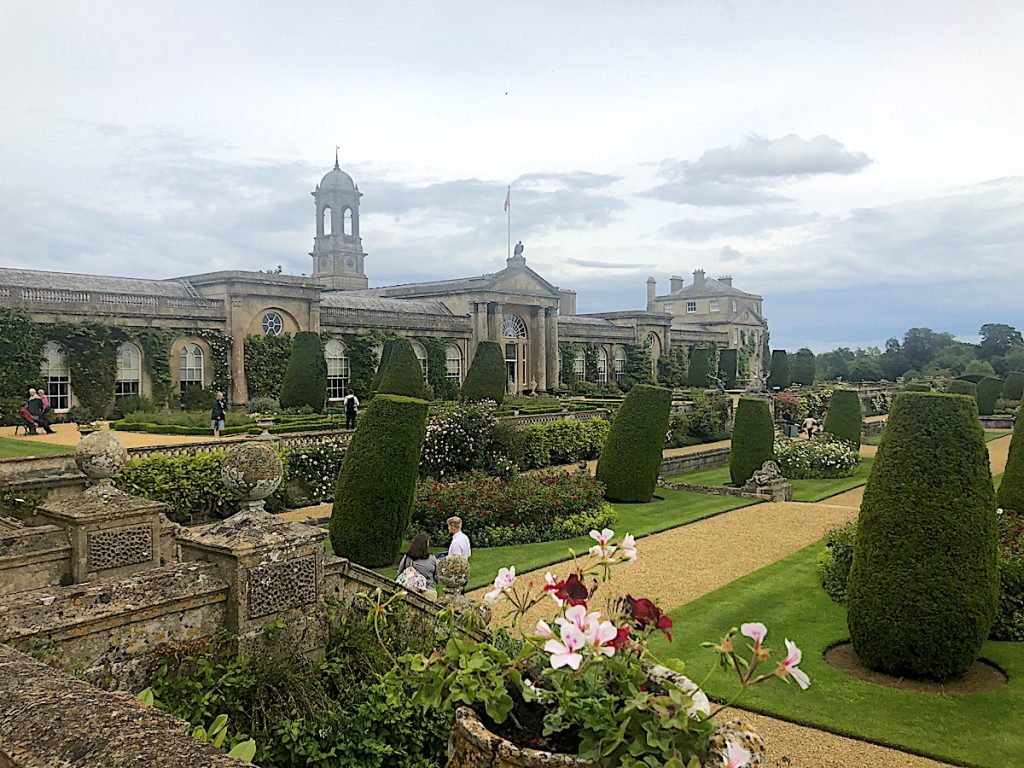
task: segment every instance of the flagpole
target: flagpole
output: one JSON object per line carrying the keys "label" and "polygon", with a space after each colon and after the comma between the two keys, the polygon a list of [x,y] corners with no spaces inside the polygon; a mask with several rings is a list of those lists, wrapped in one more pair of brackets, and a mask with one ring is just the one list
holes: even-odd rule
{"label": "flagpole", "polygon": [[506,200],[508,201],[507,210],[507,259],[511,259],[511,211],[510,188],[510,184],[507,188],[507,195]]}

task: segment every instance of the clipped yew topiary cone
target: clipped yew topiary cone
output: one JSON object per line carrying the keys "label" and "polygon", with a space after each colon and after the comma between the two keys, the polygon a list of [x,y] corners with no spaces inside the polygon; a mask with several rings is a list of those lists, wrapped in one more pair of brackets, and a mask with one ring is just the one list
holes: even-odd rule
{"label": "clipped yew topiary cone", "polygon": [[492,400],[500,405],[505,397],[507,375],[506,366],[501,347],[497,342],[481,341],[478,346],[461,388],[460,393],[462,398],[469,401]]}
{"label": "clipped yew topiary cone", "polygon": [[770,362],[770,371],[767,386],[771,389],[775,388],[784,389],[790,385],[791,381],[790,368],[786,350],[777,349],[772,351]]}
{"label": "clipped yew topiary cone", "polygon": [[860,511],[854,556],[847,588],[848,625],[854,649],[864,665],[889,674],[939,680],[960,676],[970,668],[989,632],[997,607],[996,530],[995,502],[988,455],[974,400],[966,396],[934,393],[902,393],[896,400],[868,480]]}
{"label": "clipped yew topiary cone", "polygon": [[737,406],[731,444],[729,471],[733,485],[744,485],[765,461],[774,460],[774,425],[768,401],[762,398],[741,397]]}
{"label": "clipped yew topiary cone", "polygon": [[830,399],[824,427],[824,431],[844,440],[850,441],[859,447],[861,439],[863,416],[859,396],[856,391],[849,389],[836,389]]}
{"label": "clipped yew topiary cone", "polygon": [[712,356],[712,351],[706,348],[696,348],[692,350],[687,371],[687,386],[703,389],[709,387],[709,375],[711,368]]}
{"label": "clipped yew topiary cone", "polygon": [[330,537],[335,554],[367,567],[387,566],[395,562],[410,521],[422,445],[425,436],[428,403],[418,399],[392,395],[377,395],[363,413],[339,471],[329,526]]}
{"label": "clipped yew topiary cone", "polygon": [[1002,394],[1003,399],[1014,401],[1018,401],[1024,398],[1024,372],[1015,371],[1007,374]]}
{"label": "clipped yew topiary cone", "polygon": [[997,496],[999,507],[1024,513],[1024,418],[1018,415],[1011,440],[1008,458]]}
{"label": "clipped yew topiary cone", "polygon": [[996,402],[1002,394],[1004,383],[1001,379],[994,377],[986,377],[977,383],[977,400],[979,413],[986,416],[994,414]]}
{"label": "clipped yew topiary cone", "polygon": [[736,349],[723,349],[719,354],[719,377],[725,380],[724,386],[728,389],[733,389],[737,387],[738,369],[738,355]]}
{"label": "clipped yew topiary cone", "polygon": [[637,385],[632,388],[615,416],[607,441],[600,454],[595,478],[604,485],[606,498],[611,501],[628,502],[648,502],[652,499],[659,475],[665,438],[668,428],[672,394],[670,390],[649,385]]}
{"label": "clipped yew topiary cone", "polygon": [[952,394],[967,395],[977,399],[977,385],[973,382],[957,379],[950,381],[947,387],[947,393]]}
{"label": "clipped yew topiary cone", "polygon": [[398,338],[394,340],[377,390],[378,394],[390,394],[411,397],[422,397],[424,390],[424,376],[423,369],[413,349],[411,342],[405,338]]}
{"label": "clipped yew topiary cone", "polygon": [[383,345],[380,358],[371,385],[371,392],[376,393],[379,387],[390,358],[395,340],[395,338],[387,338]]}
{"label": "clipped yew topiary cone", "polygon": [[327,395],[327,370],[322,341],[319,333],[302,331],[295,334],[291,356],[282,382],[279,403],[284,408],[299,408],[308,406],[318,413],[323,411]]}

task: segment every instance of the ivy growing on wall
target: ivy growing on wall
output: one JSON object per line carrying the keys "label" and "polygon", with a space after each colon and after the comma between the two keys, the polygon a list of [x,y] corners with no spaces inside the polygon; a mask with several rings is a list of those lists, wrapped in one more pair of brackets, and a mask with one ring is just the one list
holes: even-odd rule
{"label": "ivy growing on wall", "polygon": [[37,385],[41,362],[41,350],[45,341],[42,337],[40,327],[24,311],[0,307],[0,398],[23,400],[29,387]]}
{"label": "ivy growing on wall", "polygon": [[427,373],[428,383],[433,390],[435,398],[448,400],[456,398],[459,388],[457,382],[452,381],[447,378],[446,348],[455,343],[453,338],[443,338],[425,337],[420,340],[426,349],[428,361],[428,369]]}
{"label": "ivy growing on wall", "polygon": [[201,329],[190,333],[194,336],[203,339],[211,348],[213,360],[213,381],[210,388],[230,393],[233,382],[231,371],[231,353],[233,345],[233,340],[231,336],[217,329]]}
{"label": "ivy growing on wall", "polygon": [[172,394],[172,373],[170,357],[171,345],[180,334],[177,330],[147,327],[130,329],[129,334],[132,340],[139,345],[143,353],[143,364],[151,383],[152,398],[157,405],[166,406]]}
{"label": "ivy growing on wall", "polygon": [[292,348],[293,340],[290,333],[282,333],[278,335],[248,335],[244,341],[244,362],[249,398],[264,397],[279,398],[281,386],[288,364]]}
{"label": "ivy growing on wall", "polygon": [[124,331],[116,327],[94,322],[78,323],[41,324],[42,333],[47,341],[55,341],[63,346],[67,353],[73,391],[82,417],[89,419],[106,417],[113,403],[116,374],[117,347],[128,338]]}
{"label": "ivy growing on wall", "polygon": [[559,354],[559,378],[561,387],[571,389],[576,382],[578,377],[575,372],[575,360],[577,352],[577,344],[570,342],[558,342]]}
{"label": "ivy growing on wall", "polygon": [[596,384],[598,378],[598,365],[599,345],[595,343],[589,343],[583,346],[583,350],[585,365],[585,380]]}
{"label": "ivy growing on wall", "polygon": [[[349,385],[359,398],[369,398],[373,378],[379,363],[379,356],[375,346],[383,344],[387,337],[383,334],[371,333],[366,335],[343,334],[342,339],[346,346],[346,352],[349,362],[350,376]],[[325,343],[330,336],[322,333]]]}
{"label": "ivy growing on wall", "polygon": [[655,384],[652,368],[652,344],[648,341],[625,345],[626,358],[623,381],[623,389],[628,390],[637,384]]}

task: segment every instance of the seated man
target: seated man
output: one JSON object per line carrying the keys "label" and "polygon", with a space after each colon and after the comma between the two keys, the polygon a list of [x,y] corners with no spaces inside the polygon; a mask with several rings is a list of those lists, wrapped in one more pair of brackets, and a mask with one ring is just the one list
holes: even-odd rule
{"label": "seated man", "polygon": [[462,522],[460,517],[450,517],[447,521],[448,530],[452,537],[451,543],[446,556],[460,556],[464,558],[468,561],[471,554],[471,547],[470,542],[466,534],[462,530]]}

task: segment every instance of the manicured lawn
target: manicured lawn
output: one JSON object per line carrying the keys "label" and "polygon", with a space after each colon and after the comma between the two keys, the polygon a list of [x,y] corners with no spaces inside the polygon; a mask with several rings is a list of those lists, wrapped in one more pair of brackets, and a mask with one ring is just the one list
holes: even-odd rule
{"label": "manicured lawn", "polygon": [[[999,431],[986,430],[984,435],[985,442],[990,442],[999,438],[1011,435],[1012,431],[1003,430]],[[866,442],[867,444],[876,446],[880,445],[883,435],[879,434],[868,438]]]}
{"label": "manicured lawn", "polygon": [[[740,704],[746,708],[853,737],[959,764],[994,768],[1021,764],[1024,742],[1020,721],[1024,706],[1024,643],[986,642],[982,655],[1008,673],[1010,683],[991,693],[938,695],[901,691],[856,680],[829,667],[821,656],[827,648],[848,638],[844,608],[832,602],[819,584],[814,560],[823,547],[820,542],[670,612],[677,629],[673,645],[660,638],[653,648],[658,655],[684,658],[690,678],[701,682],[717,663],[717,655],[698,646],[701,641],[719,639],[730,627],[752,621],[762,621],[769,629],[768,642],[777,663],[786,637],[797,643],[804,653],[801,667],[811,678],[811,687],[803,692],[795,685],[772,681],[745,693]],[[738,689],[735,678],[718,671],[703,684],[708,694],[721,701],[731,701]]]}
{"label": "manicured lawn", "polygon": [[0,437],[0,459],[64,453],[75,451],[73,446],[55,444],[10,438]]}
{"label": "manicured lawn", "polygon": [[[673,528],[724,512],[758,502],[748,499],[658,488],[657,494],[664,500],[643,504],[615,504],[618,517],[613,527],[617,534],[631,533],[637,538]],[[522,545],[487,548],[474,548],[471,557],[471,576],[467,589],[474,589],[491,583],[501,567],[515,565],[517,573],[523,573],[560,562],[568,558],[570,548],[579,553],[588,549],[594,542],[588,535],[571,539]],[[376,569],[380,573],[392,578],[396,575],[394,566]],[[473,531],[466,531],[471,539]],[[436,553],[444,548],[435,548]]]}
{"label": "manicured lawn", "polygon": [[[866,483],[873,459],[868,457],[862,459],[853,476],[845,478],[813,480],[791,480],[794,490],[794,501],[815,502],[860,486]],[[689,483],[712,486],[723,486],[730,482],[729,467],[725,466],[714,468],[698,470],[673,476],[667,479],[673,482]]]}

